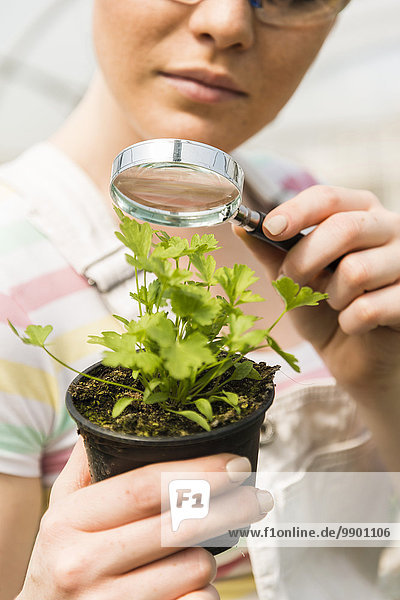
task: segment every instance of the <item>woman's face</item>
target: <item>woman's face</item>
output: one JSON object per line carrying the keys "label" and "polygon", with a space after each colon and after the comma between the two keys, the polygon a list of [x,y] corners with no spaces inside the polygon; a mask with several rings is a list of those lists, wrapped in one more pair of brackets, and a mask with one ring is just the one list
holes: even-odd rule
{"label": "woman's face", "polygon": [[299,28],[277,28],[258,22],[248,0],[204,0],[198,4],[189,6],[170,0],[95,0],[94,23],[94,40],[99,63],[105,82],[139,140],[160,137],[177,137],[196,140],[216,146],[228,151],[236,147],[272,121],[291,96],[318,52],[331,27],[332,22]]}

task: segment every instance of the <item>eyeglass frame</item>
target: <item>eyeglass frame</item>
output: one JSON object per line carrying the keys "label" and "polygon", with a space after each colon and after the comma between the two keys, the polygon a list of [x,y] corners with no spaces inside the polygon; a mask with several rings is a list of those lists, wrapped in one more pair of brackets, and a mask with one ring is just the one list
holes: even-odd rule
{"label": "eyeglass frame", "polygon": [[[335,19],[338,15],[350,2],[350,0],[338,0],[338,7],[324,15],[315,15],[314,18],[304,19],[304,22],[300,19],[294,19],[293,22],[288,18],[280,20],[279,17],[271,18],[265,18],[265,8],[263,0],[249,0],[251,7],[255,9],[255,13],[258,21],[265,25],[284,27],[286,26],[292,27],[297,25],[312,24],[316,24],[326,22]],[[173,1],[188,5],[194,5],[199,3],[203,0],[173,0]]]}

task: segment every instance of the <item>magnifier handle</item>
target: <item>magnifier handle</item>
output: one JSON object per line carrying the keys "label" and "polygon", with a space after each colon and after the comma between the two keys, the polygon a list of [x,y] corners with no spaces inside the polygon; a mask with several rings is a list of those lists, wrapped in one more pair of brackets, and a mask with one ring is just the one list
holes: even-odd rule
{"label": "magnifier handle", "polygon": [[[281,241],[276,241],[272,240],[266,236],[263,232],[262,228],[262,224],[266,214],[260,211],[256,211],[260,214],[260,219],[256,227],[252,230],[249,230],[246,226],[246,230],[248,234],[283,250],[287,252],[299,241],[304,237],[304,234],[300,233],[288,239]],[[342,257],[336,259],[324,268],[331,272],[334,272],[340,261]]]}

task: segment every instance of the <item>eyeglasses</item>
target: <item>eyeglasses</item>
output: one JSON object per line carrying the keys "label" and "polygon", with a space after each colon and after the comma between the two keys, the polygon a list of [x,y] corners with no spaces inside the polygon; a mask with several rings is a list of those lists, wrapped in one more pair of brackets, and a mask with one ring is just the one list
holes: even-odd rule
{"label": "eyeglasses", "polygon": [[[249,0],[251,6],[255,9],[255,13],[259,21],[265,24],[280,26],[297,26],[321,23],[333,19],[349,4],[350,0]],[[173,0],[182,4],[193,5],[198,4],[201,0]]]}

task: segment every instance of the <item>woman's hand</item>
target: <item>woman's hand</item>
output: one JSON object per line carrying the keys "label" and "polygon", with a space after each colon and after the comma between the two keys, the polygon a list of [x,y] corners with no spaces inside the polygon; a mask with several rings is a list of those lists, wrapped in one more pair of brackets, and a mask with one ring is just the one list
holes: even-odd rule
{"label": "woman's hand", "polygon": [[[214,600],[220,598],[216,590],[210,583],[216,574],[216,562],[211,553],[201,547],[195,548],[166,547],[161,544],[161,526],[169,512],[161,514],[161,497],[160,472],[194,472],[207,477],[211,487],[210,512],[204,519],[182,521],[178,529],[179,544],[188,546],[226,531],[232,527],[238,527],[263,518],[273,503],[270,494],[248,486],[238,486],[249,474],[251,467],[247,459],[228,464],[236,455],[225,453],[192,460],[155,464],[125,473],[91,485],[83,443],[80,437],[66,466],[53,487],[48,511],[43,518],[30,563],[24,587],[17,600],[114,600],[133,597],[137,600]],[[243,472],[240,480],[237,470]]]}
{"label": "woman's hand", "polygon": [[[266,235],[273,240],[285,240],[311,226],[317,227],[286,254],[266,244],[254,239],[239,228],[234,229],[266,267],[270,278],[274,279],[283,274],[292,278],[301,285],[310,285],[313,289],[329,293],[329,299],[317,307],[297,309],[290,314],[301,335],[313,344],[339,383],[360,399],[372,398],[388,389],[400,396],[400,215],[385,209],[372,192],[324,186],[313,186],[270,212],[264,221],[263,228]],[[343,256],[334,274],[324,269],[329,263]]]}

